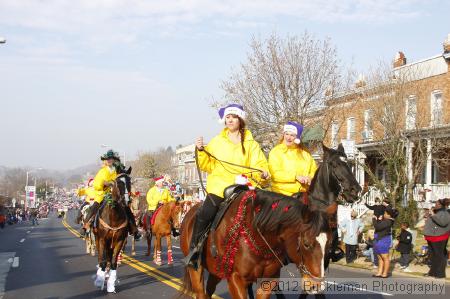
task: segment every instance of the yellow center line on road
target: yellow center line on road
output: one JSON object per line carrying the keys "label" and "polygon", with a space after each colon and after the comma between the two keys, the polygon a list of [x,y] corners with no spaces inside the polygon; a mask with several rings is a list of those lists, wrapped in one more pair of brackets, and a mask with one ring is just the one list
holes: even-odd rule
{"label": "yellow center line on road", "polygon": [[[131,257],[123,253],[122,256],[123,257],[122,262],[147,275],[158,280],[159,281],[179,291],[180,291],[184,282],[180,279],[172,276],[151,266],[146,264]],[[80,234],[66,222],[65,218],[62,223],[69,231],[77,237],[80,237]],[[221,297],[213,294],[212,299],[224,299]],[[193,297],[194,297],[194,294],[189,294]]]}

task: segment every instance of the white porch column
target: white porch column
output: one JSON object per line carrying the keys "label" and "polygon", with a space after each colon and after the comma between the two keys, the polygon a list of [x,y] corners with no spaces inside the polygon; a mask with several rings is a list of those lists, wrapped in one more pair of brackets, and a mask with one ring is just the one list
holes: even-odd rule
{"label": "white porch column", "polygon": [[414,143],[408,140],[406,144],[406,157],[407,161],[406,170],[408,181],[410,183],[412,182],[413,178],[413,153]]}
{"label": "white porch column", "polygon": [[361,187],[364,187],[365,178],[365,174],[364,167],[366,156],[363,152],[359,151],[358,150],[357,163],[356,168],[357,166],[356,178]]}
{"label": "white porch column", "polygon": [[[425,183],[427,188],[431,189],[432,179],[432,148],[431,139],[427,139],[427,152],[426,171],[426,179]],[[427,201],[431,200],[431,192],[426,192],[426,199]]]}

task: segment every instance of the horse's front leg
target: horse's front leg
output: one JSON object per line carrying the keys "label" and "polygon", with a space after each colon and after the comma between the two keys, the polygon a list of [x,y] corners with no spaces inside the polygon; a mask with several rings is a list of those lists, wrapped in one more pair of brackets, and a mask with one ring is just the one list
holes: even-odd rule
{"label": "horse's front leg", "polygon": [[[279,271],[275,276],[260,283],[262,284],[258,285],[257,284],[256,298],[259,299],[266,299],[270,298],[272,291],[279,291],[275,288],[279,285],[278,284],[280,273]],[[278,299],[284,299],[285,297],[283,293],[279,292],[275,294],[277,298]]]}
{"label": "horse's front leg", "polygon": [[99,267],[97,271],[96,276],[94,283],[95,286],[102,289],[103,290],[105,279],[106,260],[105,256],[104,239],[99,237],[97,234],[96,238],[96,242],[98,253],[98,261]]}
{"label": "horse's front leg", "polygon": [[[233,299],[246,299],[247,297],[247,289],[248,285],[237,273],[233,273],[229,279],[228,280],[228,286],[230,294]],[[269,292],[269,296],[270,298],[270,294]]]}
{"label": "horse's front leg", "polygon": [[[160,266],[162,264],[161,257],[161,237],[158,233],[155,237],[156,239],[155,246],[155,253],[154,260],[156,265]],[[156,255],[156,259],[155,257]]]}
{"label": "horse's front leg", "polygon": [[173,263],[172,247],[171,240],[171,235],[167,235],[169,236],[166,236],[167,246],[167,251],[168,265],[174,264]]}
{"label": "horse's front leg", "polygon": [[202,266],[198,266],[200,267],[196,270],[190,267],[186,267],[187,275],[189,275],[189,278],[191,282],[192,289],[195,294],[195,298],[202,299],[212,298],[206,294],[205,291],[203,279],[203,271],[204,271]]}
{"label": "horse's front leg", "polygon": [[131,255],[134,256],[136,255],[135,248],[135,240],[132,236],[131,251]]}
{"label": "horse's front leg", "polygon": [[110,293],[115,293],[115,287],[117,276],[117,272],[118,260],[119,256],[125,245],[127,236],[128,234],[129,233],[125,232],[125,236],[123,236],[123,239],[119,239],[116,243],[113,248],[108,248],[108,250],[107,250],[110,255],[111,259],[111,268],[109,272],[109,276],[107,284],[107,292]]}

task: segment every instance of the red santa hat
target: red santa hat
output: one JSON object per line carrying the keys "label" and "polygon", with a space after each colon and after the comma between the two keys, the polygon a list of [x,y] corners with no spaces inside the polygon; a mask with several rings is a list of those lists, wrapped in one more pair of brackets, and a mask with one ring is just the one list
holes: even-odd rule
{"label": "red santa hat", "polygon": [[154,178],[155,184],[161,182],[165,181],[164,180],[164,176],[162,176]]}

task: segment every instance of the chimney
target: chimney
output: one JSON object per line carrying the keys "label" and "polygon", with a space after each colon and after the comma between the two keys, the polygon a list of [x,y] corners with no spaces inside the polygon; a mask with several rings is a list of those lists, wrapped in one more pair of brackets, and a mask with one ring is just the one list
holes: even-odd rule
{"label": "chimney", "polygon": [[399,51],[398,53],[397,51],[395,58],[394,57],[393,67],[395,68],[400,67],[406,65],[406,61],[407,61],[405,56],[403,52]]}
{"label": "chimney", "polygon": [[355,88],[361,88],[365,86],[366,84],[365,76],[361,74],[359,74],[358,78],[355,83]]}
{"label": "chimney", "polygon": [[449,33],[446,39],[443,44],[444,54],[450,53],[450,35]]}

